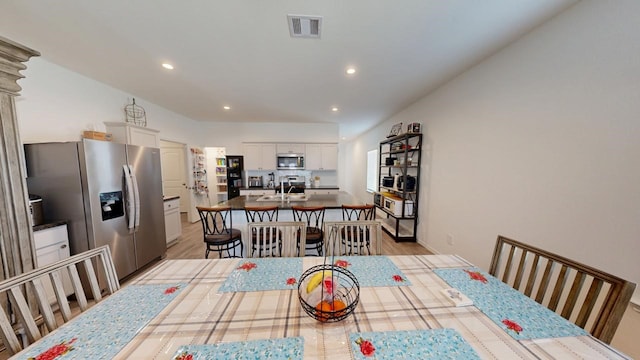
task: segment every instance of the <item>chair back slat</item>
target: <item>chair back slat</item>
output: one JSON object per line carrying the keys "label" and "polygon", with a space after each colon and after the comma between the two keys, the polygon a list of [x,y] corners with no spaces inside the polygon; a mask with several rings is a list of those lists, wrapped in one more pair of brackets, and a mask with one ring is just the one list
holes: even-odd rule
{"label": "chair back slat", "polygon": [[325,236],[324,251],[326,256],[339,255],[382,255],[382,232],[380,223],[376,221],[368,221],[339,221],[325,222],[324,232]]}
{"label": "chair back slat", "polygon": [[[504,282],[572,322],[588,331],[595,337],[606,343],[610,343],[629,303],[636,285],[630,282],[597,269],[544,250],[502,236],[498,236],[491,263],[489,273]],[[542,267],[544,271],[540,274]]]}
{"label": "chair back slat", "polygon": [[531,267],[524,293],[530,298],[534,287],[538,272],[539,264],[539,255],[535,254],[534,257]]}
{"label": "chair back slat", "polygon": [[[58,308],[62,315],[64,322],[71,320],[72,315],[69,303],[66,296],[61,275],[59,270],[57,271],[52,271],[49,275],[52,282],[54,292],[57,300]],[[110,290],[109,293],[112,293],[116,290]],[[112,285],[109,285],[110,288]]]}
{"label": "chair back slat", "polygon": [[551,261],[547,261],[545,268],[544,274],[540,283],[538,291],[536,296],[535,301],[542,304],[547,290],[549,286],[554,266],[554,263]]}
{"label": "chair back slat", "polygon": [[16,310],[15,314],[17,319],[23,324],[25,332],[29,342],[34,342],[40,339],[41,337],[38,327],[34,319],[31,315],[31,311],[20,286],[10,288],[9,293],[11,298],[10,302],[14,305]]}
{"label": "chair back slat", "polygon": [[561,269],[557,277],[556,276],[555,284],[548,306],[551,310],[556,311],[560,302],[561,296],[565,288],[566,283],[567,279],[567,271],[568,267],[566,265],[562,265]]}
{"label": "chair back slat", "polygon": [[41,281],[41,278],[35,278],[32,282],[33,289],[37,303],[46,326],[51,331],[57,327],[54,313],[50,304],[48,300],[46,291]]}
{"label": "chair back slat", "polygon": [[255,239],[261,245],[259,250],[248,253],[250,257],[267,257],[275,255],[270,251],[260,251],[263,249],[269,249],[276,248],[280,257],[291,257],[304,256],[304,243],[306,239],[306,223],[301,221],[293,222],[258,222],[249,224],[249,232],[255,235]]}
{"label": "chair back slat", "polygon": [[[10,354],[14,354],[22,350],[24,344],[29,344],[40,339],[46,331],[53,331],[59,326],[56,311],[60,312],[63,322],[67,322],[73,317],[62,280],[63,275],[68,275],[71,280],[74,295],[81,312],[89,308],[85,293],[84,286],[92,288],[92,303],[98,303],[103,297],[100,289],[104,287],[106,293],[111,294],[120,288],[109,248],[107,245],[84,252],[13,277],[0,282],[0,297],[7,299],[4,306],[0,307],[0,335],[5,346]],[[55,299],[50,299],[46,289],[45,283],[51,282]],[[83,270],[82,274],[87,283],[83,286],[80,275],[79,267]],[[102,284],[98,279],[97,272],[105,276]],[[98,272],[94,271],[94,266],[98,266]]]}

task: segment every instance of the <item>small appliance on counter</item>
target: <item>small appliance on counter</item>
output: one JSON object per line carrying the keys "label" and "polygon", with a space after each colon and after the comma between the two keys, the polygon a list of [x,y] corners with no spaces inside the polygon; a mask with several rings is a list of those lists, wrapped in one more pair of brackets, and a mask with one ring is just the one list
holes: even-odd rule
{"label": "small appliance on counter", "polygon": [[267,187],[271,189],[275,187],[275,174],[273,172],[268,174],[269,178],[268,184]]}
{"label": "small appliance on counter", "polygon": [[43,224],[44,221],[43,218],[42,197],[38,195],[29,194],[29,205],[32,222],[32,225],[35,226]]}
{"label": "small appliance on counter", "polygon": [[248,179],[248,187],[251,188],[263,188],[263,180],[262,176],[249,176]]}

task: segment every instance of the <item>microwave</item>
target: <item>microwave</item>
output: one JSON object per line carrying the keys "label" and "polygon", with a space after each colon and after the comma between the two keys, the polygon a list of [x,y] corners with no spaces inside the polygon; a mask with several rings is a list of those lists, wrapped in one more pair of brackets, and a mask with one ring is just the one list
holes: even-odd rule
{"label": "microwave", "polygon": [[[402,199],[387,197],[383,197],[383,208],[395,216],[403,216],[402,211],[403,201]],[[409,217],[413,216],[413,201],[409,200],[404,200],[404,216]]]}
{"label": "microwave", "polygon": [[305,169],[305,163],[303,154],[295,154],[285,153],[283,154],[277,154],[277,169],[281,170],[294,169]]}

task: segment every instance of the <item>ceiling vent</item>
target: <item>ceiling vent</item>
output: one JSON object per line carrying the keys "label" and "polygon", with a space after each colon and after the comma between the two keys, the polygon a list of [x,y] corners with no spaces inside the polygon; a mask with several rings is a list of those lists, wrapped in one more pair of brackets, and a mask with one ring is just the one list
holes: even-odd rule
{"label": "ceiling vent", "polygon": [[287,15],[288,22],[290,34],[291,37],[298,38],[320,38],[320,34],[322,21],[322,17],[318,16],[290,15]]}

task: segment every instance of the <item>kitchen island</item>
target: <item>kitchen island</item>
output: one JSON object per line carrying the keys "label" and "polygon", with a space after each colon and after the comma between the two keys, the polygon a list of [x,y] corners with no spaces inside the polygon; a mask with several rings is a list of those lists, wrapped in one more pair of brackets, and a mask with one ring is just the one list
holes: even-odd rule
{"label": "kitchen island", "polygon": [[247,239],[250,239],[247,232],[248,229],[247,220],[244,210],[245,206],[278,206],[278,221],[293,221],[293,213],[291,209],[292,206],[314,207],[326,207],[324,221],[343,221],[341,205],[364,205],[364,203],[345,191],[340,191],[336,194],[312,194],[307,196],[309,200],[303,201],[257,201],[262,196],[256,196],[252,195],[236,197],[218,204],[218,206],[230,206],[232,210],[232,227],[239,229],[242,233],[242,239],[245,244],[244,249],[246,257],[246,251],[251,247],[247,245]]}
{"label": "kitchen island", "polygon": [[232,210],[244,210],[244,206],[279,206],[279,214],[290,213],[289,209],[293,206],[316,207],[324,206],[327,210],[336,209],[341,211],[342,204],[357,205],[364,205],[364,203],[345,191],[340,191],[336,194],[311,194],[307,196],[309,200],[303,201],[257,201],[262,196],[247,195],[249,196],[240,196],[223,202],[218,205],[223,206],[230,206]]}

